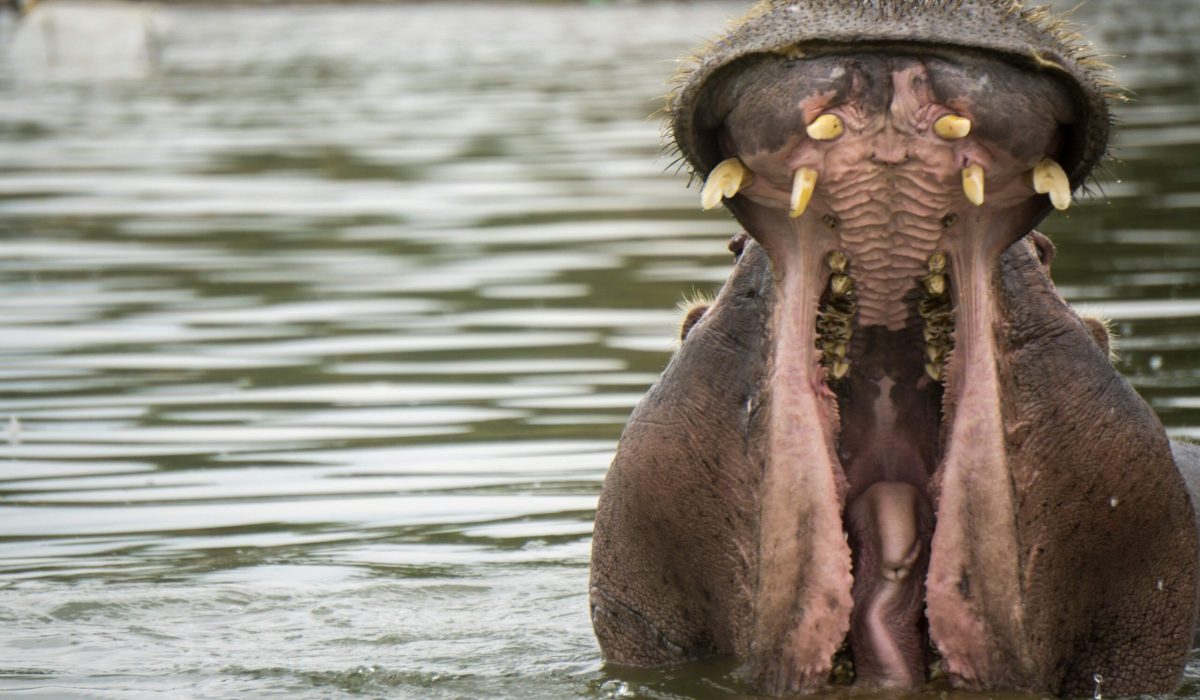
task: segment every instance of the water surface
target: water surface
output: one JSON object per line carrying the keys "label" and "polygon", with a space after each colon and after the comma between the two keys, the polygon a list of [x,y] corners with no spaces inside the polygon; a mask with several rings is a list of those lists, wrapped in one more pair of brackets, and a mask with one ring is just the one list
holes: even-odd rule
{"label": "water surface", "polygon": [[[255,697],[732,697],[740,691],[721,665],[642,674],[601,669],[586,613],[587,562],[595,498],[624,419],[671,353],[680,296],[715,289],[730,268],[724,240],[736,229],[722,212],[698,212],[698,194],[659,152],[657,110],[675,59],[740,12],[737,4],[655,6],[139,7],[51,4],[24,25],[3,24],[0,125],[0,690],[50,697]],[[1200,437],[1200,50],[1200,6],[1191,0],[1093,0],[1078,15],[1107,47],[1138,100],[1120,108],[1120,150],[1083,205],[1045,225],[1060,247],[1055,279],[1072,302],[1107,312],[1121,333],[1121,366],[1177,435]]]}

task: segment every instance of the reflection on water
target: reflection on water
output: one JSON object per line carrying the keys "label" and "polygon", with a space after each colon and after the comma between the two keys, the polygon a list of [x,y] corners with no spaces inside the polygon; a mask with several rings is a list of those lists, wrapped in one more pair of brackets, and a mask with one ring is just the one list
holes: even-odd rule
{"label": "reflection on water", "polygon": [[[56,42],[101,18],[111,31],[48,57],[44,25],[7,23],[0,91],[0,635],[0,686],[53,696],[348,694],[435,697],[689,696],[737,693],[720,666],[610,677],[601,670],[586,613],[586,566],[595,497],[622,422],[671,352],[678,297],[720,284],[730,263],[723,241],[735,229],[721,213],[700,214],[696,194],[659,154],[658,106],[674,58],[716,31],[739,6],[174,8],[114,6],[58,5]],[[1122,366],[1178,435],[1200,435],[1200,112],[1199,6],[1189,0],[1163,0],[1150,11],[1127,0],[1086,5],[1080,15],[1114,51],[1139,100],[1121,108],[1120,157],[1090,203],[1046,225],[1062,249],[1054,271],[1064,294],[1114,317],[1122,337]]]}

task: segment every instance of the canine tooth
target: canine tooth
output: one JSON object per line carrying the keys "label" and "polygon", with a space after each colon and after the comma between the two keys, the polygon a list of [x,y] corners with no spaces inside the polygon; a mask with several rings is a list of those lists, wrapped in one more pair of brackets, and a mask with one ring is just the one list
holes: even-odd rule
{"label": "canine tooth", "polygon": [[834,272],[840,273],[844,273],[847,268],[849,260],[847,255],[838,249],[829,253],[827,257],[827,263]]}
{"label": "canine tooth", "polygon": [[844,360],[840,359],[834,362],[830,369],[830,373],[833,379],[838,380],[842,379],[847,375],[850,369],[850,363]]}
{"label": "canine tooth", "polygon": [[945,253],[938,252],[931,256],[928,261],[928,268],[930,273],[940,274],[944,271],[947,263],[947,259]]}
{"label": "canine tooth", "polygon": [[938,136],[945,140],[958,140],[966,137],[970,133],[972,125],[971,120],[955,115],[945,115],[937,120],[934,125],[934,129]]}
{"label": "canine tooth", "polygon": [[1063,168],[1055,161],[1051,159],[1044,159],[1033,169],[1033,187],[1038,194],[1049,194],[1051,201],[1055,208],[1061,211],[1068,209],[1071,203],[1071,189],[1068,177]]}
{"label": "canine tooth", "polygon": [[806,209],[814,191],[818,177],[817,171],[803,166],[795,172],[790,203],[790,217],[795,218],[800,217]]}
{"label": "canine tooth", "polygon": [[927,292],[933,296],[942,296],[946,290],[946,279],[944,275],[936,274],[932,274],[925,278],[924,286]]}
{"label": "canine tooth", "polygon": [[717,206],[723,198],[731,198],[736,195],[744,184],[749,184],[753,176],[751,172],[736,156],[723,161],[713,168],[702,190],[702,206],[705,211]]}
{"label": "canine tooth", "polygon": [[831,279],[830,286],[834,295],[839,296],[845,296],[853,287],[852,281],[848,276],[840,274],[834,274]]}
{"label": "canine tooth", "polygon": [[968,200],[976,206],[981,206],[984,202],[985,174],[984,170],[980,164],[975,164],[965,168],[962,172],[963,186],[964,192]]}
{"label": "canine tooth", "polygon": [[925,365],[925,370],[928,376],[935,381],[940,381],[942,377],[942,366],[938,363],[929,363]]}
{"label": "canine tooth", "polygon": [[827,141],[835,139],[841,135],[844,131],[844,124],[841,118],[833,114],[825,114],[820,116],[816,119],[807,127],[806,131],[809,137],[816,140]]}

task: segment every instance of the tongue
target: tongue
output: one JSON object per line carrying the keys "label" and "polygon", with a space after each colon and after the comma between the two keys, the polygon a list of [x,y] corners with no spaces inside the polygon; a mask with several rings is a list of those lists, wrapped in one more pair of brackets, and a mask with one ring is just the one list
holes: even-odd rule
{"label": "tongue", "polygon": [[885,481],[873,484],[849,505],[845,515],[854,557],[853,611],[851,620],[850,641],[858,684],[883,687],[911,687],[923,681],[926,663],[922,629],[924,584],[931,521],[930,508],[918,489],[907,483]]}

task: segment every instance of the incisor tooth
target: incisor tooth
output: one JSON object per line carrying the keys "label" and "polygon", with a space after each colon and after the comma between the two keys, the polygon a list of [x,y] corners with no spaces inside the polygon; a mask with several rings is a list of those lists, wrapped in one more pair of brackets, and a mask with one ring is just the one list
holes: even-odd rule
{"label": "incisor tooth", "polygon": [[1063,168],[1055,161],[1051,159],[1044,159],[1033,169],[1033,187],[1038,194],[1049,194],[1053,206],[1060,211],[1067,210],[1071,203],[1071,189],[1068,177]]}
{"label": "incisor tooth", "polygon": [[934,130],[937,135],[945,140],[956,140],[964,138],[970,133],[972,125],[971,120],[955,115],[945,115],[937,120],[934,125]]}
{"label": "incisor tooth", "polygon": [[795,172],[790,204],[790,214],[791,218],[797,218],[803,214],[807,207],[817,183],[818,175],[816,171],[810,168],[803,167]]}
{"label": "incisor tooth", "polygon": [[975,164],[965,168],[962,172],[963,186],[964,192],[968,200],[976,206],[980,206],[984,203],[985,183],[985,173],[981,165]]}
{"label": "incisor tooth", "polygon": [[736,156],[723,161],[713,168],[702,190],[702,206],[704,210],[712,209],[720,203],[723,198],[731,198],[737,194],[743,185],[749,184],[753,178],[753,174]]}
{"label": "incisor tooth", "polygon": [[840,117],[832,114],[824,114],[817,118],[807,127],[806,131],[809,137],[816,140],[827,141],[835,139],[841,135],[844,131],[844,124]]}

